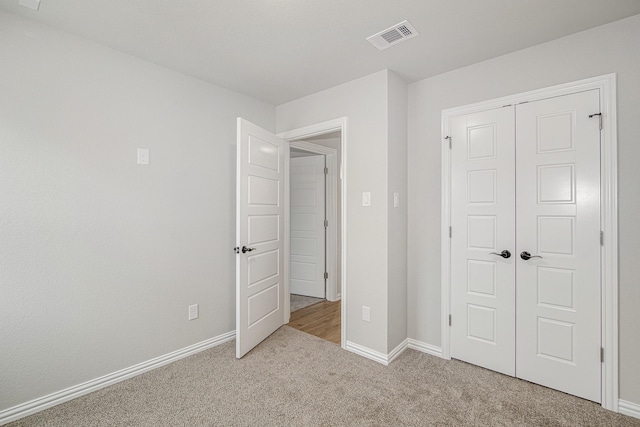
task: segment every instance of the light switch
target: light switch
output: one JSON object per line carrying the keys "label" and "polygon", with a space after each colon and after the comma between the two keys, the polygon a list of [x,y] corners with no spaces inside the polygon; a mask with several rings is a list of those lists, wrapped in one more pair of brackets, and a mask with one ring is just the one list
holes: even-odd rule
{"label": "light switch", "polygon": [[367,207],[371,206],[371,193],[369,192],[363,192],[362,195],[362,206]]}
{"label": "light switch", "polygon": [[399,206],[399,193],[395,192],[393,196],[393,200],[394,208],[398,208]]}
{"label": "light switch", "polygon": [[149,165],[149,149],[138,148],[137,153],[137,163],[141,165]]}
{"label": "light switch", "polygon": [[370,307],[366,306],[362,306],[362,320],[365,321],[370,322]]}

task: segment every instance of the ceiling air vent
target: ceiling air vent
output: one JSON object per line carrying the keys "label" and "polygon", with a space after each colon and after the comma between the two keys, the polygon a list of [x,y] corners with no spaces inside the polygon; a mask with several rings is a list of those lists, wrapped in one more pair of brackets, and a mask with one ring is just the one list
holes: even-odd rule
{"label": "ceiling air vent", "polygon": [[383,50],[391,46],[419,35],[419,34],[409,22],[405,20],[405,21],[393,26],[367,38],[372,44],[380,50]]}

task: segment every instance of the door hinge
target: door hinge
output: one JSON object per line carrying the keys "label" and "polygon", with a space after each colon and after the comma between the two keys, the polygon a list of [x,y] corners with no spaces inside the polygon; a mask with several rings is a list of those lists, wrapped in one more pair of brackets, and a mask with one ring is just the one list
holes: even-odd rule
{"label": "door hinge", "polygon": [[452,238],[452,228],[450,225],[449,230],[449,238]]}
{"label": "door hinge", "polygon": [[328,220],[326,218],[324,221],[324,227],[327,228],[329,223],[328,224]]}
{"label": "door hinge", "polygon": [[324,169],[324,174],[327,175],[328,175],[328,169],[326,166]]}
{"label": "door hinge", "polygon": [[328,272],[325,272],[324,274],[324,278],[325,280],[328,279]]}
{"label": "door hinge", "polygon": [[601,363],[604,363],[604,349],[602,346],[600,349],[600,359]]}
{"label": "door hinge", "polygon": [[602,130],[603,128],[602,113],[597,113],[587,116],[590,118],[594,118],[592,117],[598,116],[599,120],[599,129]]}
{"label": "door hinge", "polygon": [[604,246],[604,232],[602,231],[600,231],[600,242],[601,246]]}
{"label": "door hinge", "polygon": [[449,326],[452,326],[452,316],[451,313],[448,317]]}
{"label": "door hinge", "polygon": [[449,149],[453,148],[452,147],[452,138],[449,136],[447,136],[443,139],[448,140],[449,145]]}

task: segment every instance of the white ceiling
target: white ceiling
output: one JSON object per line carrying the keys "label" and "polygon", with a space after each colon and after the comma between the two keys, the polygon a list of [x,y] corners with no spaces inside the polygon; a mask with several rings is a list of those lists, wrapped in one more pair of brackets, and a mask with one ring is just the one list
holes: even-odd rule
{"label": "white ceiling", "polygon": [[[183,73],[277,105],[386,68],[399,73],[407,82],[411,82],[640,13],[640,1],[636,0],[202,0],[42,0],[39,12],[35,12],[18,5],[18,0],[0,0],[0,7]],[[408,19],[421,35],[380,52],[364,39],[399,22]]]}

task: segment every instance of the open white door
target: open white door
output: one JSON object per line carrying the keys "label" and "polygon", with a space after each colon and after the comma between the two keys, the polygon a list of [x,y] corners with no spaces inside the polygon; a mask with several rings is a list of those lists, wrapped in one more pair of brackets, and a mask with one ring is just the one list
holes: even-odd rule
{"label": "open white door", "polygon": [[285,159],[288,155],[288,145],[285,141],[243,119],[237,118],[237,194],[236,225],[237,229],[236,266],[236,357],[240,358],[284,324],[284,265],[285,164]]}

